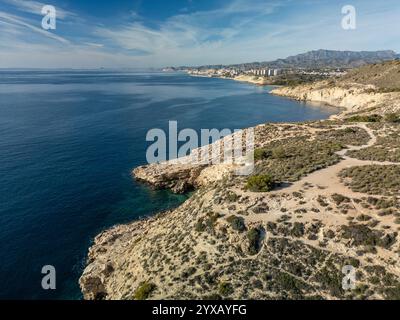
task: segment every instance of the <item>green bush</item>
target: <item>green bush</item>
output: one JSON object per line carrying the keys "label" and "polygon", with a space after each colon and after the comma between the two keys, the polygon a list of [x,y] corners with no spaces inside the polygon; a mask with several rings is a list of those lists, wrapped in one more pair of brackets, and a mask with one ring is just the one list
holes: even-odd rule
{"label": "green bush", "polygon": [[268,192],[272,190],[274,188],[275,184],[271,176],[267,175],[256,175],[248,178],[246,186],[246,189],[253,192]]}
{"label": "green bush", "polygon": [[366,165],[364,166],[357,166],[344,169],[338,175],[343,179],[350,178],[350,181],[345,181],[345,184],[349,186],[353,191],[367,193],[369,194],[393,196],[397,195],[400,189],[400,165]]}
{"label": "green bush", "polygon": [[340,194],[335,193],[331,195],[332,200],[337,204],[335,205],[340,205],[341,203],[346,202],[346,203],[350,202],[350,199],[349,198],[344,196]]}
{"label": "green bush", "polygon": [[240,232],[243,232],[246,228],[244,221],[245,220],[241,217],[235,216],[236,215],[232,215],[228,217],[227,220],[230,224],[233,229]]}
{"label": "green bush", "polygon": [[218,291],[220,295],[224,296],[228,296],[232,294],[234,292],[233,287],[230,283],[226,282],[221,282],[219,285]]}
{"label": "green bush", "polygon": [[347,118],[345,120],[349,122],[379,122],[382,120],[382,116],[375,114],[371,114],[373,115],[358,115]]}
{"label": "green bush", "polygon": [[400,114],[392,113],[385,115],[385,121],[395,123],[400,123]]}
{"label": "green bush", "polygon": [[272,156],[272,152],[270,150],[262,149],[255,149],[254,152],[254,159],[257,160],[262,160],[270,158]]}
{"label": "green bush", "polygon": [[386,288],[384,293],[387,300],[400,300],[400,285],[395,286],[397,287],[390,288]]}
{"label": "green bush", "polygon": [[295,237],[300,237],[304,235],[304,224],[299,222],[295,222],[291,231],[291,235]]}
{"label": "green bush", "polygon": [[134,295],[134,299],[137,300],[146,300],[156,288],[156,285],[152,283],[146,282],[144,282],[135,290]]}
{"label": "green bush", "polygon": [[257,254],[260,250],[260,245],[262,230],[258,228],[253,228],[247,232],[247,237],[249,241],[249,252],[252,256],[253,255]]}
{"label": "green bush", "polygon": [[287,152],[284,148],[285,147],[280,146],[273,149],[272,150],[272,157],[275,159],[282,159],[288,157]]}
{"label": "green bush", "polygon": [[204,223],[203,224],[203,219],[200,219],[196,222],[195,227],[195,231],[200,232],[201,232],[205,231],[206,227]]}
{"label": "green bush", "polygon": [[238,200],[239,196],[235,193],[231,191],[230,190],[227,194],[227,200],[230,202],[236,202]]}

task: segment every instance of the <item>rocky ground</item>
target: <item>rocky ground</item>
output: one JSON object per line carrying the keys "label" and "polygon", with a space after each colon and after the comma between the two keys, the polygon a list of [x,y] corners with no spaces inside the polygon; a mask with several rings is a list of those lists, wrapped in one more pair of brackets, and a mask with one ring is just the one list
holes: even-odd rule
{"label": "rocky ground", "polygon": [[[260,125],[255,128],[255,170],[250,176],[236,176],[231,165],[156,164],[135,169],[134,176],[158,188],[170,188],[177,192],[183,192],[192,188],[196,190],[190,198],[178,208],[141,221],[115,227],[98,235],[89,251],[88,264],[79,282],[85,299],[381,299],[400,299],[400,245],[398,234],[400,226],[400,117],[394,107],[397,101],[377,114],[371,113],[369,103],[358,109],[352,106],[337,119],[316,122]],[[342,267],[351,265],[356,275],[353,289],[344,291]],[[382,108],[380,100],[375,103]],[[301,90],[286,88],[281,90]]]}

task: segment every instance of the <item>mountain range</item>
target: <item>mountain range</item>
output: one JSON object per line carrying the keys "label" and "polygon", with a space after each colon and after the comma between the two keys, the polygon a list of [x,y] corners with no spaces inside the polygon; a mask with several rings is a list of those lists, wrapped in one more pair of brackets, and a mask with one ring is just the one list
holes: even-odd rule
{"label": "mountain range", "polygon": [[400,55],[392,50],[370,51],[345,51],[327,50],[319,49],[288,57],[284,59],[279,59],[272,61],[256,62],[228,65],[207,65],[195,67],[180,67],[176,69],[189,69],[198,68],[202,69],[230,67],[242,69],[263,68],[265,67],[272,68],[351,68],[358,67],[366,64],[377,63],[392,60],[399,59]]}

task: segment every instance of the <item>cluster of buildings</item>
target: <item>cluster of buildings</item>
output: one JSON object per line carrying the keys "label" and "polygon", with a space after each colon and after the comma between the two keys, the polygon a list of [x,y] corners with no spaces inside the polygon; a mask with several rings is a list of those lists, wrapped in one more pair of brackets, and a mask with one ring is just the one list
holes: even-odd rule
{"label": "cluster of buildings", "polygon": [[216,69],[212,68],[210,69],[194,69],[186,70],[189,74],[201,76],[206,76],[213,77],[211,76],[222,77],[235,77],[241,75],[252,75],[257,76],[268,77],[277,76],[283,72],[279,69],[264,69],[266,68],[245,70],[232,68],[224,68]]}
{"label": "cluster of buildings", "polygon": [[347,74],[347,70],[343,69],[337,69],[333,70],[329,69],[324,69],[326,70],[298,70],[297,72],[298,74],[309,75],[314,75],[330,77],[338,77]]}
{"label": "cluster of buildings", "polygon": [[264,68],[250,69],[227,67],[223,67],[219,68],[188,68],[183,71],[185,71],[192,75],[198,76],[209,77],[219,77],[234,78],[241,75],[255,76],[267,78],[271,77],[275,77],[283,75],[293,75],[297,76],[306,75],[322,77],[336,77],[341,76],[347,73],[347,70],[343,69],[321,68],[310,69],[298,68],[290,68],[280,69]]}
{"label": "cluster of buildings", "polygon": [[280,75],[281,71],[280,69],[267,69],[261,68],[263,69],[252,69],[246,72],[247,74],[251,74],[251,75],[268,77]]}

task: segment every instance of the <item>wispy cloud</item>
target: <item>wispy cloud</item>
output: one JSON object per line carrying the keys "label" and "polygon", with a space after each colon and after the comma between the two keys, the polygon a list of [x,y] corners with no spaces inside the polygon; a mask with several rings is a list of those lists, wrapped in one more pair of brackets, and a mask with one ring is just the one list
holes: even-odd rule
{"label": "wispy cloud", "polygon": [[[388,0],[383,4],[368,0],[354,0],[358,15],[358,28],[354,31],[345,31],[340,27],[341,17],[341,5],[327,0],[241,0],[225,1],[223,6],[193,11],[193,6],[189,1],[181,5],[187,10],[178,10],[166,17],[146,16],[139,5],[133,5],[124,15],[99,21],[91,16],[57,8],[64,18],[57,26],[57,30],[51,32],[41,29],[38,8],[44,4],[37,1],[1,0],[16,9],[11,14],[4,9],[0,11],[0,67],[22,65],[79,67],[85,66],[138,66],[191,65],[269,60],[319,48],[346,50],[366,50],[389,49],[400,50],[397,40],[400,35],[400,31],[392,27],[396,22],[400,13],[400,4],[395,0]],[[38,15],[36,20],[32,14]]]}
{"label": "wispy cloud", "polygon": [[[16,8],[16,9],[20,11],[38,15],[42,15],[41,11],[44,6],[50,4],[48,3],[43,3],[38,1],[28,0],[1,0],[4,2]],[[58,7],[57,8],[57,17],[60,19],[64,19],[67,17],[72,17],[77,16],[71,12]]]}
{"label": "wispy cloud", "polygon": [[25,28],[44,36],[58,41],[65,44],[69,44],[71,42],[70,41],[62,37],[35,26],[29,23],[23,19],[17,16],[0,11],[0,21],[2,20],[9,24],[10,26],[12,25],[16,27],[14,28]]}
{"label": "wispy cloud", "polygon": [[[101,27],[95,29],[96,36],[102,37],[109,41],[110,43],[130,50],[134,49],[149,52],[149,54],[155,54],[172,50],[192,49],[195,47],[200,47],[214,45],[220,46],[224,43],[233,39],[243,34],[243,29],[253,21],[268,16],[285,3],[281,1],[257,1],[249,5],[247,1],[237,0],[224,7],[217,9],[206,11],[200,11],[192,13],[181,13],[169,18],[157,27],[147,27],[144,22],[137,22],[137,21],[113,28]],[[222,20],[225,25],[220,25]]]}

